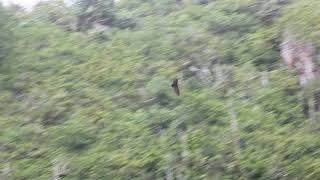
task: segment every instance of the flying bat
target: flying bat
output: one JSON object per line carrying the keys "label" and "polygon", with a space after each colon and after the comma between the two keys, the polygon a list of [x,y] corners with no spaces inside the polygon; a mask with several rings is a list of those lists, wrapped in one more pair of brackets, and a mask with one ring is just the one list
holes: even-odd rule
{"label": "flying bat", "polygon": [[179,96],[180,94],[180,92],[178,84],[178,79],[175,79],[172,84],[171,86],[173,89],[176,95]]}

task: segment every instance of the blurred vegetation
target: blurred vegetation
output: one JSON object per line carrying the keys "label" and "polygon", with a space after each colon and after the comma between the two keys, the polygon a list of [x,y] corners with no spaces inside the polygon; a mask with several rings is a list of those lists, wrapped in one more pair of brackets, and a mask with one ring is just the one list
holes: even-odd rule
{"label": "blurred vegetation", "polygon": [[[320,153],[319,122],[312,124],[304,109],[297,75],[284,66],[280,56],[279,46],[283,29],[291,29],[300,39],[311,41],[319,48],[319,14],[320,0],[277,0],[273,1],[257,0],[121,0],[115,2],[111,0],[78,0],[69,7],[59,0],[38,3],[30,13],[14,6],[0,7],[0,179],[30,179],[34,180],[60,178],[73,180],[124,179],[265,179],[320,179]],[[181,82],[181,96],[175,96],[170,86],[172,80],[177,77]],[[54,171],[61,163],[69,166]]]}

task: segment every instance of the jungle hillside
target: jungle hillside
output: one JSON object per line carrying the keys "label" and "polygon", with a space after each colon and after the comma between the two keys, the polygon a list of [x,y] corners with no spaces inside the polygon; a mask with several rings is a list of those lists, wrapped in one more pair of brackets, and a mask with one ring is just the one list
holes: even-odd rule
{"label": "jungle hillside", "polygon": [[[30,11],[17,4],[0,5],[0,180],[193,180],[320,180],[320,11],[320,0],[76,0],[65,2],[61,0],[39,1]],[[180,95],[176,95],[171,86],[174,79],[178,79]]]}

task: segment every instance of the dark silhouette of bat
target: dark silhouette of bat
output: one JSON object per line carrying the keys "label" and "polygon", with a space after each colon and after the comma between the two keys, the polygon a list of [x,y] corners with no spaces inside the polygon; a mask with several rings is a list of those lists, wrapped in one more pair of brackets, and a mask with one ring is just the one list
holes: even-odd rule
{"label": "dark silhouette of bat", "polygon": [[175,79],[172,84],[171,86],[173,89],[176,95],[179,96],[180,94],[180,92],[178,84],[178,79]]}

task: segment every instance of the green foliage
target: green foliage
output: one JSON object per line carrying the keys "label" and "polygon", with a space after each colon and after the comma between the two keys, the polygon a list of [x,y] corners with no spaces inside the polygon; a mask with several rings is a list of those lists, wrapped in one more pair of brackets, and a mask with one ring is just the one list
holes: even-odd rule
{"label": "green foliage", "polygon": [[[0,50],[1,58],[0,97],[0,178],[23,179],[51,179],[58,159],[69,164],[66,179],[230,179],[320,179],[320,158],[318,125],[308,126],[308,118],[304,113],[300,96],[301,92],[296,75],[280,66],[279,39],[280,28],[290,28],[295,33],[313,40],[317,43],[317,0],[295,1],[227,0],[198,1],[188,0],[123,0],[116,2],[105,0],[80,1],[69,7],[60,1],[42,2],[30,13],[20,12],[9,18],[7,8],[0,7]],[[175,96],[170,86],[174,78],[179,78],[181,96]],[[77,25],[79,31],[75,32],[72,25]]]}
{"label": "green foliage", "polygon": [[63,1],[59,0],[52,0],[54,1],[42,2],[38,3],[34,8],[32,12],[32,16],[34,16],[33,18],[38,20],[39,21],[49,22],[57,25],[66,30],[70,31],[75,30],[75,24],[76,18],[72,9],[66,6],[66,5]]}
{"label": "green foliage", "polygon": [[319,11],[316,10],[320,7],[320,2],[316,0],[300,1],[294,0],[290,5],[285,8],[284,13],[280,20],[280,25],[279,25],[281,29],[287,28],[297,35],[299,39],[306,40],[313,40],[319,47],[319,41],[317,40],[319,36],[318,30],[319,28],[319,19],[316,17],[319,17]]}
{"label": "green foliage", "polygon": [[71,126],[65,125],[66,126],[62,129],[58,129],[56,133],[55,131],[52,136],[54,137],[58,137],[57,142],[56,142],[58,146],[67,148],[71,150],[80,150],[84,148],[88,145],[92,143],[93,137],[81,127],[77,127],[76,125],[69,125]]}
{"label": "green foliage", "polygon": [[[10,30],[10,29],[12,25],[13,19],[11,19],[10,15],[10,14],[0,3],[0,18],[1,16],[0,23],[0,32],[1,30],[0,37],[0,42],[1,40],[0,47],[0,62],[2,62],[10,53],[12,49],[12,46],[14,38],[12,33]],[[12,20],[11,22],[10,19]]]}

